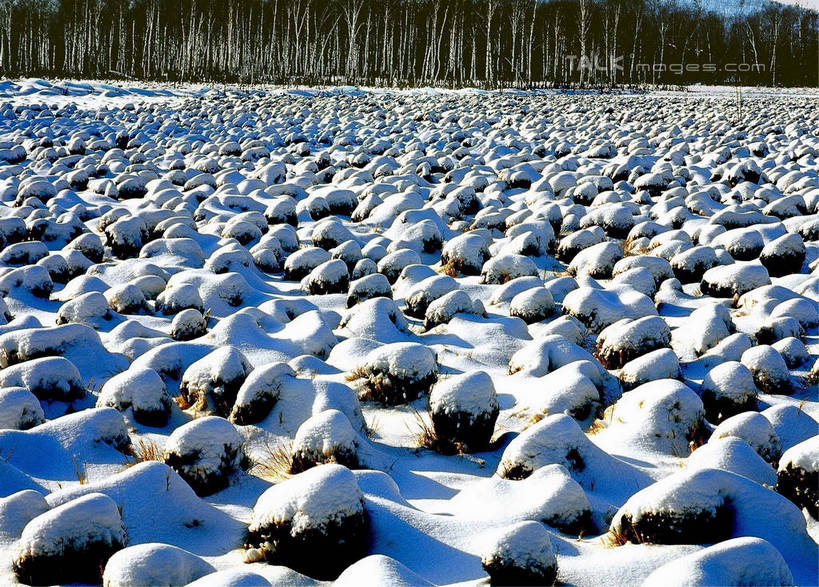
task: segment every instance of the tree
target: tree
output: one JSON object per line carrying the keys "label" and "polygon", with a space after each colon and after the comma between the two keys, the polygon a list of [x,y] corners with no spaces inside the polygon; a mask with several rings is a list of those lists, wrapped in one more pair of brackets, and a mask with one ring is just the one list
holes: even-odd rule
{"label": "tree", "polygon": [[[7,76],[119,77],[193,81],[306,83],[479,84],[495,87],[512,82],[521,85],[665,82],[674,81],[732,82],[736,74],[721,66],[730,63],[758,63],[765,72],[742,74],[763,83],[817,86],[818,12],[800,6],[783,6],[771,0],[760,8],[729,15],[705,10],[698,0],[367,0],[153,0],[0,0],[0,73]],[[717,65],[717,72],[662,73],[666,63],[687,65],[691,60]],[[577,53],[585,57],[580,73],[570,70],[568,57]],[[607,75],[588,67],[589,61],[610,66]],[[656,63],[658,76],[647,77],[648,68]],[[610,67],[615,62],[626,69],[622,74]]]}

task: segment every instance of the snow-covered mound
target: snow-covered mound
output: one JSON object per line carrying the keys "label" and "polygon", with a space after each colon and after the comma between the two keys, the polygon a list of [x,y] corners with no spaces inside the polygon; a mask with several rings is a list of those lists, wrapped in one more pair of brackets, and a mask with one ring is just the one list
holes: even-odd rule
{"label": "snow-covered mound", "polygon": [[548,533],[542,525],[533,521],[525,521],[513,525],[500,531],[492,542],[486,546],[485,552],[481,558],[482,566],[490,576],[492,584],[507,585],[551,585],[557,576],[557,561],[554,555]]}
{"label": "snow-covered mound", "polygon": [[66,581],[99,584],[101,577],[101,572],[111,554],[127,545],[128,538],[115,502],[103,494],[94,493],[78,498],[39,515],[28,522],[22,532],[19,548],[13,562],[14,573],[21,582],[27,584],[48,584]]}
{"label": "snow-covered mound", "polygon": [[0,287],[0,582],[221,585],[369,584],[565,583],[579,585],[816,583],[819,422],[819,111],[811,94],[754,92],[737,108],[736,96],[653,92],[603,94],[543,91],[301,89],[173,86],[10,79],[0,87]]}
{"label": "snow-covered mound", "polygon": [[[352,473],[341,465],[329,464],[311,469],[269,489],[260,496],[254,507],[247,542],[249,560],[263,560],[287,565],[297,570],[310,570],[319,577],[337,576],[341,570],[362,556],[366,550],[367,532],[367,518],[363,504],[363,496]],[[317,551],[322,553],[323,561],[321,570],[314,565]]]}
{"label": "snow-covered mound", "polygon": [[789,585],[793,583],[793,577],[785,561],[779,551],[767,541],[757,538],[744,537],[731,539],[668,563],[655,571],[644,582],[645,587],[656,586],[731,585]]}

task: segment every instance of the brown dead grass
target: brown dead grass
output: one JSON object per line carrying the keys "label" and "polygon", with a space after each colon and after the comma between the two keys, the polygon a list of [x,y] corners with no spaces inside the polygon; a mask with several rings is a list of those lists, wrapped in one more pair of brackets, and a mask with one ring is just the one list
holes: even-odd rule
{"label": "brown dead grass", "polygon": [[589,435],[595,435],[603,430],[607,427],[604,421],[597,419],[592,422],[586,432]]}
{"label": "brown dead grass", "polygon": [[139,439],[136,443],[131,445],[126,466],[128,468],[142,462],[153,461],[164,462],[163,449],[155,441],[148,439]]}
{"label": "brown dead grass", "polygon": [[180,394],[173,398],[174,402],[178,405],[181,410],[186,410],[190,408],[191,404]]}
{"label": "brown dead grass", "polygon": [[450,441],[440,438],[436,433],[432,424],[417,410],[413,408],[413,414],[415,421],[415,430],[410,430],[413,438],[418,448],[425,448],[446,455],[452,455],[456,454],[461,455],[465,454],[464,447],[458,443],[454,443]]}
{"label": "brown dead grass", "polygon": [[628,541],[626,536],[614,530],[610,530],[600,538],[601,543],[604,548],[614,548],[625,545]]}
{"label": "brown dead grass", "polygon": [[75,457],[72,456],[73,465],[74,467],[75,475],[80,484],[84,485],[88,483],[86,464],[84,463],[78,463]]}
{"label": "brown dead grass", "polygon": [[592,435],[596,434],[607,428],[609,424],[613,421],[614,415],[614,404],[605,409],[601,418],[593,421],[586,432],[587,434]]}
{"label": "brown dead grass", "polygon": [[438,273],[452,277],[458,277],[459,271],[459,267],[460,263],[454,259],[449,259],[445,264],[444,262],[438,270]]}
{"label": "brown dead grass", "polygon": [[347,374],[344,379],[348,382],[355,382],[361,379],[365,379],[368,375],[362,366],[358,366]]}
{"label": "brown dead grass", "polygon": [[380,417],[378,413],[373,412],[369,416],[365,418],[365,429],[364,431],[367,437],[372,440],[377,438],[380,436],[381,424]]}
{"label": "brown dead grass", "polygon": [[263,456],[253,459],[250,471],[254,474],[266,480],[273,482],[280,482],[288,479],[292,476],[291,472],[293,453],[291,441],[282,441],[272,446],[266,442]]}

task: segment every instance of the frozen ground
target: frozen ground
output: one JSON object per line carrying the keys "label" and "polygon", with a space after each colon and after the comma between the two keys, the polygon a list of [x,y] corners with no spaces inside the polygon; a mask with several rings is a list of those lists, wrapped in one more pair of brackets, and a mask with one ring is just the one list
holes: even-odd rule
{"label": "frozen ground", "polygon": [[101,582],[111,585],[196,584],[421,584],[557,582],[580,585],[817,584],[819,309],[819,112],[814,91],[745,91],[740,111],[733,89],[699,88],[692,92],[601,95],[420,91],[299,90],[132,87],[26,80],[0,83],[0,583]]}

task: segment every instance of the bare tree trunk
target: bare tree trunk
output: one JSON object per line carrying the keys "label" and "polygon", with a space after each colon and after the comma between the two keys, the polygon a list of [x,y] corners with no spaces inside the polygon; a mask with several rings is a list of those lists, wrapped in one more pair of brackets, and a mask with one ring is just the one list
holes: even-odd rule
{"label": "bare tree trunk", "polygon": [[486,20],[486,49],[485,72],[485,79],[487,83],[492,82],[494,78],[491,64],[492,62],[492,23],[497,6],[497,0],[487,0]]}
{"label": "bare tree trunk", "polygon": [[588,32],[589,22],[589,0],[578,0],[578,35],[580,46],[580,57],[581,63],[579,79],[580,84],[582,87],[584,80],[584,73],[583,60],[588,58],[586,52]]}

